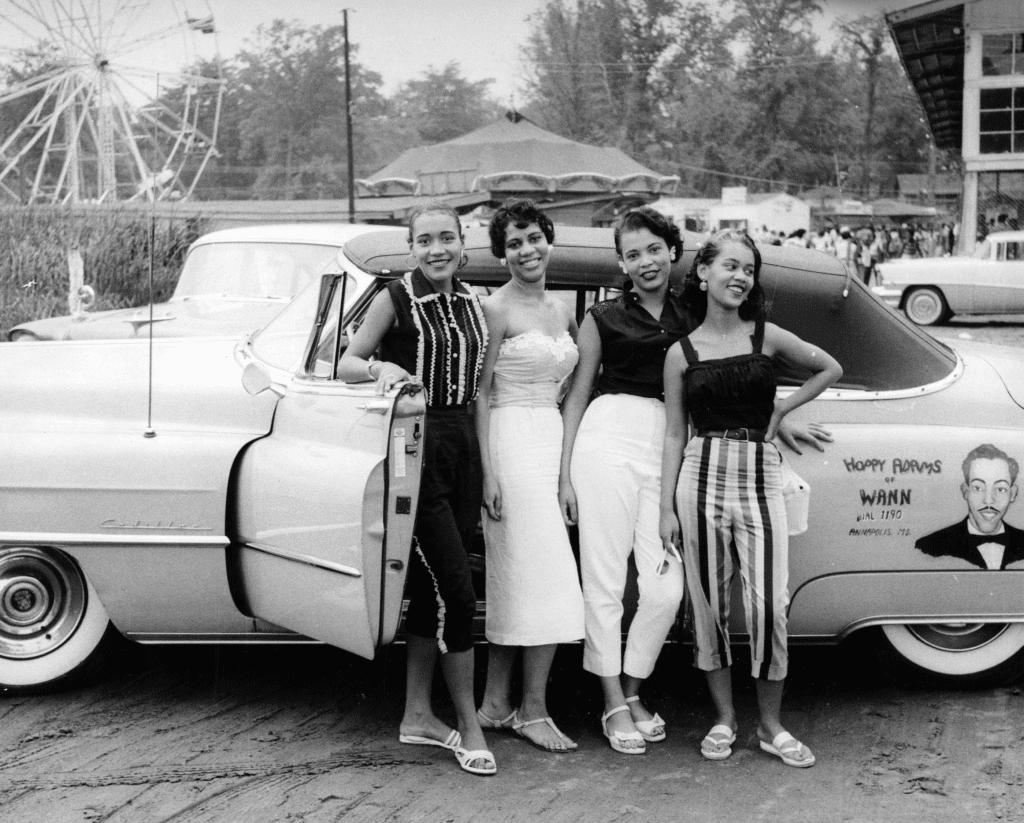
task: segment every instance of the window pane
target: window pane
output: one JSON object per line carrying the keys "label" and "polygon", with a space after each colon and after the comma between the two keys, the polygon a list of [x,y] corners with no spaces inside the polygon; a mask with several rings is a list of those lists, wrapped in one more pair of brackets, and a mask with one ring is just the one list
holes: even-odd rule
{"label": "window pane", "polygon": [[1013,119],[1014,123],[1013,128],[1016,131],[1024,130],[1024,109],[1016,109],[1013,114]]}
{"label": "window pane", "polygon": [[1008,133],[996,133],[994,134],[984,134],[980,135],[980,149],[981,153],[989,154],[1000,153],[1007,153],[1011,151],[1011,135]]}
{"label": "window pane", "polygon": [[[1020,109],[1024,108],[1024,87],[1019,87],[1014,90],[1014,108]],[[1024,55],[1018,55],[1018,61],[1024,61]]]}
{"label": "window pane", "polygon": [[1011,120],[1011,113],[1008,109],[1001,111],[982,111],[980,117],[980,128],[982,132],[1009,131],[1012,129]]}
{"label": "window pane", "polygon": [[1005,34],[983,35],[983,45],[982,62],[983,74],[987,76],[1006,75],[1012,73],[1012,56],[1014,40],[1014,36]]}
{"label": "window pane", "polygon": [[983,109],[1006,109],[1011,107],[1011,102],[1012,98],[1011,89],[982,89],[980,96],[980,107]]}
{"label": "window pane", "polygon": [[1024,153],[1024,131],[1016,131],[1014,134],[1014,147],[1013,151],[1017,153]]}

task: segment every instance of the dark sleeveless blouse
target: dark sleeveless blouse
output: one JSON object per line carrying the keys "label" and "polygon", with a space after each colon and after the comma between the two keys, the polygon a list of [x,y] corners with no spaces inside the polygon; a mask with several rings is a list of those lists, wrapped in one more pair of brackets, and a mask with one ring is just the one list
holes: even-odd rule
{"label": "dark sleeveless blouse", "polygon": [[384,336],[381,343],[381,360],[395,363],[420,379],[426,391],[428,408],[463,406],[475,400],[488,339],[488,332],[481,304],[476,293],[457,280],[453,280],[453,292],[449,294],[435,292],[428,279],[418,269],[390,282],[386,285],[396,313],[396,324]]}
{"label": "dark sleeveless blouse", "polygon": [[776,379],[771,359],[763,352],[764,322],[759,320],[751,337],[753,350],[751,354],[701,361],[688,337],[681,338],[680,343],[688,364],[684,377],[684,393],[685,405],[697,432],[742,428],[764,430],[768,428],[774,409]]}
{"label": "dark sleeveless blouse", "polygon": [[598,329],[602,347],[601,370],[595,384],[595,394],[625,394],[662,400],[664,396],[663,377],[664,362],[668,349],[697,325],[685,307],[680,293],[672,290],[667,294],[660,319],[656,319],[640,305],[636,294],[628,290],[619,297],[595,304],[589,311]]}

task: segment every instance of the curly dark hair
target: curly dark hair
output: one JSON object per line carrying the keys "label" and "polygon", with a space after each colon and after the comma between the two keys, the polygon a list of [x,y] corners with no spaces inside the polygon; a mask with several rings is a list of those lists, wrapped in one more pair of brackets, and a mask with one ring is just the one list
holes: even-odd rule
{"label": "curly dark hair", "polygon": [[683,249],[683,243],[680,230],[672,219],[647,206],[642,206],[628,210],[619,217],[614,228],[614,239],[616,251],[621,260],[622,255],[621,242],[621,234],[628,232],[646,229],[656,236],[664,240],[669,249],[673,254],[673,261],[678,261],[682,259]]}
{"label": "curly dark hair", "polygon": [[407,222],[408,230],[408,240],[411,246],[413,242],[413,231],[416,220],[420,217],[426,214],[443,214],[452,217],[456,226],[460,239],[464,239],[461,221],[458,213],[453,207],[446,203],[439,201],[431,201],[417,207],[411,212]]}
{"label": "curly dark hair", "polygon": [[511,199],[502,204],[495,212],[488,226],[488,230],[492,253],[495,258],[501,259],[505,257],[505,245],[507,228],[510,224],[521,230],[532,224],[536,224],[542,231],[549,244],[554,242],[555,234],[553,221],[532,201],[527,199]]}
{"label": "curly dark hair", "polygon": [[767,297],[760,282],[761,256],[754,242],[745,231],[734,229],[724,229],[715,233],[699,248],[684,282],[683,296],[686,304],[696,320],[703,322],[707,309],[707,292],[700,289],[700,279],[697,271],[701,265],[711,265],[721,253],[726,242],[739,242],[752,252],[754,260],[754,286],[739,309],[739,315],[742,320],[766,320],[769,308]]}

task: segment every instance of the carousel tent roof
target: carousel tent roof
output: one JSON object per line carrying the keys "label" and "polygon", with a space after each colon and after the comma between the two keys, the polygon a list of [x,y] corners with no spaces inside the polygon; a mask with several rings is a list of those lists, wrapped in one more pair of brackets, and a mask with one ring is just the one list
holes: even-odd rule
{"label": "carousel tent roof", "polygon": [[394,194],[403,187],[408,193],[435,194],[488,190],[539,191],[584,193],[610,191],[671,193],[679,178],[660,175],[636,161],[617,148],[594,146],[574,141],[545,130],[518,114],[510,113],[499,120],[462,136],[436,145],[413,148],[360,184],[366,194]]}

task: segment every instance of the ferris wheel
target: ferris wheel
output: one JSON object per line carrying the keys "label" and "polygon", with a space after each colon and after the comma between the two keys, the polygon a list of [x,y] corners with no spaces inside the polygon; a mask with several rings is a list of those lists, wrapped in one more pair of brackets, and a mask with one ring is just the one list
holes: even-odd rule
{"label": "ferris wheel", "polygon": [[[206,0],[1,0],[0,5],[0,165],[0,198],[25,203],[64,203],[188,198],[210,159],[216,155],[216,139],[223,89],[212,14]],[[4,68],[12,81],[3,86]]]}

